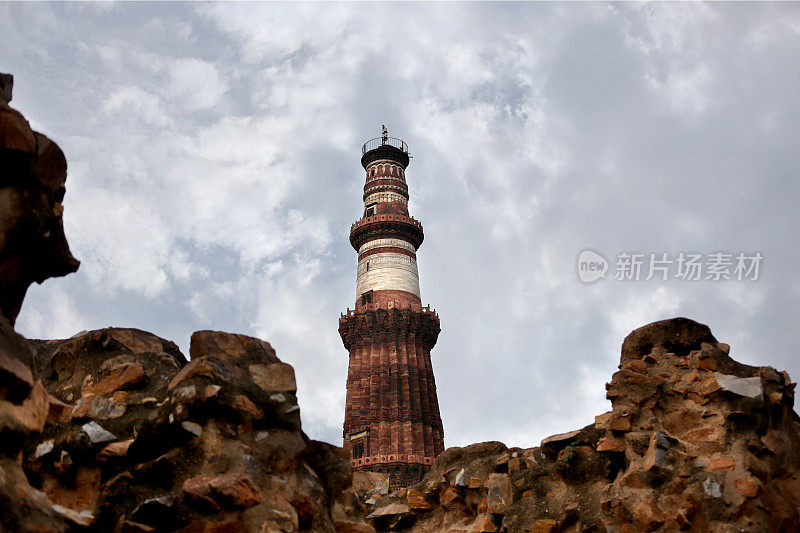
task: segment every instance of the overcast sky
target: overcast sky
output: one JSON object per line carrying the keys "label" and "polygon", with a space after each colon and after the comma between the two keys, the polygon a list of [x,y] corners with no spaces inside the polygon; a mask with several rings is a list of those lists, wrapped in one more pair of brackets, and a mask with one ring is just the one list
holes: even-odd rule
{"label": "overcast sky", "polygon": [[[69,163],[64,223],[73,252],[83,263],[76,274],[31,287],[17,326],[29,338],[60,338],[105,326],[138,327],[177,342],[188,357],[189,335],[200,328],[237,332],[265,338],[296,369],[304,429],[312,437],[340,444],[348,358],[337,332],[339,313],[354,305],[356,258],[347,237],[362,208],[361,145],[384,125],[407,142],[414,157],[408,171],[412,215],[424,223],[426,238],[418,254],[423,301],[439,310],[443,330],[432,353],[447,447],[491,439],[529,447],[545,436],[582,427],[610,408],[603,386],[617,367],[621,342],[631,330],[655,320],[684,315],[707,324],[738,361],[774,366],[800,379],[798,255],[800,103],[800,4],[582,4],[257,4],[77,4],[0,4],[0,71],[15,74],[14,106],[63,148]],[[621,253],[762,253],[758,280],[707,281],[614,279],[616,256]],[[606,277],[587,285],[577,277],[577,256],[585,248],[601,253],[610,263]]]}

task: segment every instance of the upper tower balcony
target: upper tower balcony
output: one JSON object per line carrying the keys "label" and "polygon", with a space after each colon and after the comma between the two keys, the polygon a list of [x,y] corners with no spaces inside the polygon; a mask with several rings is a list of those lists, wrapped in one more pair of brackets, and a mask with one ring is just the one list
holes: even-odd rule
{"label": "upper tower balcony", "polygon": [[371,139],[365,142],[362,148],[362,156],[361,160],[362,166],[366,169],[372,161],[387,159],[395,162],[406,168],[410,161],[410,157],[407,144],[403,140],[389,136],[384,126],[382,136]]}

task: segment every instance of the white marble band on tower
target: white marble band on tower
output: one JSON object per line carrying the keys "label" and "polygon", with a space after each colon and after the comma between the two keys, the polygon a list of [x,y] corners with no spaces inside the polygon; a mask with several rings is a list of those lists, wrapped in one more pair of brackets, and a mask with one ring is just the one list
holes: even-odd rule
{"label": "white marble band on tower", "polygon": [[364,293],[371,290],[377,291],[382,290],[397,290],[409,292],[419,297],[420,295],[418,270],[415,258],[404,254],[393,252],[380,252],[365,257],[359,261],[357,272],[357,300]]}
{"label": "white marble band on tower", "polygon": [[379,203],[399,202],[406,205],[409,201],[402,195],[394,192],[383,191],[370,194],[364,199],[365,206],[372,204]]}

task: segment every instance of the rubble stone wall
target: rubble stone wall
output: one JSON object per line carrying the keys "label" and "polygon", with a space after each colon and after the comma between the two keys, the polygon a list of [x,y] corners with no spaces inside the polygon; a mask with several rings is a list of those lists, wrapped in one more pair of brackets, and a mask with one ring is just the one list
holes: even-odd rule
{"label": "rubble stone wall", "polygon": [[632,332],[623,342],[620,366],[606,387],[613,410],[596,416],[595,423],[582,429],[544,439],[538,447],[508,449],[501,443],[483,443],[444,451],[421,483],[388,495],[374,494],[368,500],[369,518],[377,531],[434,532],[551,532],[574,531],[624,532],[654,531],[747,532],[800,532],[800,419],[793,409],[795,385],[787,374],[766,366],[754,367],[738,363],[729,356],[730,346],[716,341],[708,327],[683,317],[649,324]]}

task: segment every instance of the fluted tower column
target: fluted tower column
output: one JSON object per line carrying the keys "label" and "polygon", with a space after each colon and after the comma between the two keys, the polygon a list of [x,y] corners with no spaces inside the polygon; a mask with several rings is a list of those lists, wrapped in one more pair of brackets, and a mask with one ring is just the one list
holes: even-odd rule
{"label": "fluted tower column", "polygon": [[361,162],[366,172],[363,217],[351,226],[350,241],[358,256],[355,308],[340,316],[339,331],[349,355],[349,364],[343,438],[355,469],[388,472],[392,488],[410,485],[420,480],[438,454],[443,451],[443,432],[430,355],[440,333],[439,317],[435,311],[421,305],[416,253],[424,238],[422,223],[409,216],[408,205],[409,194],[404,173],[409,163],[408,149],[403,141],[389,137],[384,129],[383,136],[369,141],[363,146]]}

